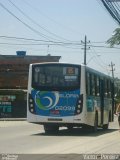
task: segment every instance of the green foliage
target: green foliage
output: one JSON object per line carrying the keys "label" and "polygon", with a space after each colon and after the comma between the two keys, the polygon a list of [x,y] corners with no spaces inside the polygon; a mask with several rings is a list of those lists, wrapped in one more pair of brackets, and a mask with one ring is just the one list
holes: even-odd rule
{"label": "green foliage", "polygon": [[120,45],[120,28],[116,28],[113,33],[114,33],[111,38],[107,40],[107,43],[110,44],[111,48],[112,47],[115,45]]}

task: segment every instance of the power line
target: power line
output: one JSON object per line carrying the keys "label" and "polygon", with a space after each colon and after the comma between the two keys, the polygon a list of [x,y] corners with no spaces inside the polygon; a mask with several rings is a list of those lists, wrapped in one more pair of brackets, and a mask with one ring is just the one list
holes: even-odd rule
{"label": "power line", "polygon": [[83,45],[81,43],[67,42],[58,41],[54,41],[48,40],[50,41],[40,39],[36,39],[30,38],[21,37],[7,36],[2,36],[1,34],[0,38],[11,39],[19,40],[32,41],[39,42],[43,42],[47,43],[48,46],[48,43],[54,43],[56,46],[57,44],[61,45],[59,44],[64,45],[75,45],[77,46],[81,45],[79,46]]}
{"label": "power line", "polygon": [[38,13],[52,22],[58,26],[63,28],[64,29],[68,31],[69,30],[71,32],[78,34],[80,34],[80,32],[75,30],[70,27],[69,27],[64,24],[62,24],[54,19],[47,15],[42,12],[41,11],[40,9],[34,6],[29,3],[30,1],[29,2],[24,0],[23,2],[33,10],[38,12],[36,13]]}
{"label": "power line", "polygon": [[111,62],[112,63],[108,66],[111,67],[112,77],[114,81],[114,73],[115,69],[114,66],[116,65]]}
{"label": "power line", "polygon": [[92,54],[93,53],[95,56],[96,59],[97,57],[97,63],[94,58],[93,61],[103,69],[108,72],[107,68],[104,66],[107,66],[107,64],[106,64],[99,58],[98,57],[96,52],[93,47],[89,48],[93,50]]}
{"label": "power line", "polygon": [[21,40],[29,41],[33,41],[37,42],[35,41],[39,42],[38,41],[42,42],[53,43],[65,43],[61,41],[58,41],[46,40],[38,39],[28,38],[22,37],[8,36],[0,36],[0,38],[10,39]]}
{"label": "power line", "polygon": [[[41,44],[46,45],[54,45],[55,47],[55,45],[63,47],[70,49],[80,49],[82,44],[78,44],[72,43],[68,42],[70,43],[65,42],[67,43],[60,41],[47,41],[39,39],[35,39],[22,37],[18,37],[6,36],[0,36],[0,38],[3,38],[7,40],[7,39],[10,40],[8,39],[12,40],[10,39],[17,40],[25,41],[40,42],[44,42],[44,44],[42,43],[43,44],[39,43],[35,44],[35,43],[28,44],[24,43],[25,44],[21,43],[23,44],[14,43],[4,42],[6,43],[1,43],[1,45],[8,45],[6,44],[11,45],[25,45],[23,46],[28,45],[35,45],[33,46],[38,45],[43,45]],[[72,47],[75,46],[77,47]]]}
{"label": "power line", "polygon": [[9,43],[5,42],[7,43],[2,42],[4,43],[0,42],[0,44],[5,45],[57,45],[55,46],[60,45],[61,46],[68,45],[72,45],[74,44],[70,44],[64,43],[65,44],[59,43],[55,43],[57,44],[53,43],[25,43],[27,44],[23,43]]}
{"label": "power line", "polygon": [[[58,34],[52,33],[52,32],[48,30],[44,27],[39,24],[29,16],[25,13],[16,5],[10,0],[8,0],[21,14],[22,12],[22,16],[23,15],[28,19],[34,24],[36,25],[45,31],[53,36],[57,37],[57,38],[67,41],[71,41],[69,40],[68,40],[62,37],[57,35]],[[54,40],[56,40],[55,38]],[[52,39],[53,39],[53,38],[52,37]]]}
{"label": "power line", "polygon": [[[120,26],[120,12],[119,5],[116,0],[101,0],[103,4],[110,14],[118,23]],[[120,1],[119,0],[119,2],[120,2]]]}
{"label": "power line", "polygon": [[[43,46],[44,45],[59,45],[64,46],[69,48],[69,46],[76,46],[79,48],[72,48],[75,49],[80,49],[82,45],[83,46],[84,46],[83,42],[81,43],[75,42],[77,43],[73,42],[71,42],[67,43],[69,42],[56,41],[46,40],[38,39],[28,38],[22,37],[8,36],[3,35],[3,37],[1,34],[0,38],[9,39],[21,40],[28,41],[40,42],[44,42]],[[97,45],[87,44],[87,47],[101,48],[112,49],[120,49],[119,47],[115,47],[105,46],[101,45],[103,46],[99,45],[100,46]],[[42,45],[39,43],[35,44],[35,43],[32,44],[31,42],[31,45]],[[98,42],[93,42],[96,43],[100,43]],[[22,45],[27,45],[28,44],[24,44]],[[10,45],[14,45],[14,44],[10,44]],[[19,45],[17,44],[15,44],[15,45]],[[21,45],[23,44],[19,44]],[[28,45],[30,45],[29,43]]]}
{"label": "power line", "polygon": [[[13,39],[19,40],[17,39],[22,40],[33,41],[37,41],[48,42],[61,43],[66,43],[62,41],[56,41],[48,40],[36,39],[30,38],[20,37],[12,36],[0,35],[0,38]],[[94,42],[96,41],[92,42],[94,41],[89,42],[92,44],[99,43],[107,43],[104,41],[102,42],[101,40],[100,42],[98,41]],[[73,42],[75,41],[70,42],[72,43],[80,45],[83,45],[83,43],[78,42],[80,41]],[[97,46],[100,47],[105,47],[103,46]],[[109,48],[111,48],[110,46]],[[113,46],[113,48],[114,48],[114,47]]]}
{"label": "power line", "polygon": [[115,47],[105,46],[101,46],[91,45],[87,45],[90,47],[95,47],[102,48],[115,49],[120,49],[119,47]]}
{"label": "power line", "polygon": [[37,39],[28,38],[20,37],[6,36],[0,36],[0,38],[11,39],[21,40],[30,41],[35,41],[48,42],[52,42],[54,41],[49,41]]}
{"label": "power line", "polygon": [[9,10],[0,2],[0,6],[4,9],[11,15],[15,18],[25,26],[28,28],[42,37],[46,38],[46,39],[50,40],[51,38],[41,33],[26,23],[19,18],[13,13]]}

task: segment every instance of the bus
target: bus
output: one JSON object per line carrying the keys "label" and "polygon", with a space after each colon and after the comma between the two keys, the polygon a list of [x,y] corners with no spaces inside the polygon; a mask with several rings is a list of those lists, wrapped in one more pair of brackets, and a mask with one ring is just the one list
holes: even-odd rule
{"label": "bus", "polygon": [[100,127],[104,129],[108,129],[109,123],[113,121],[114,109],[114,82],[112,78],[85,65],[81,64],[82,65],[75,64],[55,62],[51,63],[38,63],[30,64],[29,71],[28,85],[27,104],[27,121],[33,123],[40,124],[44,126],[45,133],[49,133],[58,131],[60,127],[67,127],[70,131],[74,127],[80,127],[92,129],[93,131],[97,131],[98,127]]}

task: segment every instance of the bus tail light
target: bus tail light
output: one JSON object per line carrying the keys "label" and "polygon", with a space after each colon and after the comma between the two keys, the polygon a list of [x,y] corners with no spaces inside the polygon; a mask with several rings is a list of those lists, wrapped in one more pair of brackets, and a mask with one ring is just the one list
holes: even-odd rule
{"label": "bus tail light", "polygon": [[80,110],[77,110],[77,114],[81,113],[80,112]]}
{"label": "bus tail light", "polygon": [[79,97],[78,101],[77,102],[75,111],[75,115],[77,115],[81,113],[83,108],[83,95],[82,93]]}
{"label": "bus tail light", "polygon": [[31,113],[35,113],[34,101],[31,95],[29,93],[29,110]]}
{"label": "bus tail light", "polygon": [[82,108],[80,107],[82,106],[78,105],[78,109]]}

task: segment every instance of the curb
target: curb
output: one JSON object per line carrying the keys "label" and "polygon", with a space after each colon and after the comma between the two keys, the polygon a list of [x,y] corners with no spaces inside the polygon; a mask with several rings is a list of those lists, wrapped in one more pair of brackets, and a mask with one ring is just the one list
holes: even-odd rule
{"label": "curb", "polygon": [[26,121],[28,119],[26,118],[0,118],[0,121]]}

